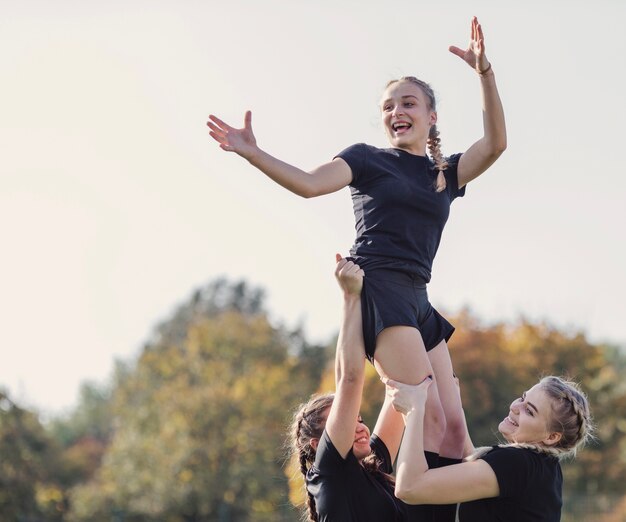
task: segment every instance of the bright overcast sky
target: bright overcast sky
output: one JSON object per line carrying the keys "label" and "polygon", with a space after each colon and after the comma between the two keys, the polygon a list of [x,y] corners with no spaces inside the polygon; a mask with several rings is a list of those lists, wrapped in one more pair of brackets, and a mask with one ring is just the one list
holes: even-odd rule
{"label": "bright overcast sky", "polygon": [[626,39],[623,35],[626,5],[623,0],[533,2],[305,1],[168,1],[0,0],[0,350],[0,383],[22,404],[51,412],[72,406],[81,379],[106,381],[115,358],[134,358],[154,328],[199,286],[222,274],[265,287],[273,318],[292,326],[302,321],[311,340],[328,341],[339,324],[339,294],[332,277],[335,251],[346,253],[355,237],[349,190],[307,201],[279,188],[237,156],[221,151],[208,135],[204,122],[211,111],[237,125],[250,108],[257,140],[268,152],[306,169],[314,167],[354,142],[386,146],[376,104],[386,81],[409,73],[431,82],[439,97],[439,125],[445,154],[464,150],[482,135],[478,77],[446,48],[467,44],[471,15],[479,16],[505,108],[510,146],[495,166],[468,187],[466,197],[456,201],[436,259],[429,293],[435,305],[451,314],[468,305],[486,322],[524,317],[586,332],[591,340],[626,344],[625,277],[626,172],[618,155],[624,144]]}

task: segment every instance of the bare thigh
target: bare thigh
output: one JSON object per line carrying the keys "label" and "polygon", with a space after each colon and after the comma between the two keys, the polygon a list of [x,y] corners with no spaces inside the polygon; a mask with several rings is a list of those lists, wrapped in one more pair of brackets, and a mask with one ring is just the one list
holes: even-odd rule
{"label": "bare thigh", "polygon": [[[436,379],[420,333],[416,328],[405,326],[393,326],[383,330],[377,337],[374,364],[379,374],[399,382],[413,385],[421,382],[428,376],[433,376],[436,384]],[[438,453],[445,433],[445,416],[442,408],[437,385],[433,385],[429,389],[425,415],[424,430],[424,446],[426,450]]]}

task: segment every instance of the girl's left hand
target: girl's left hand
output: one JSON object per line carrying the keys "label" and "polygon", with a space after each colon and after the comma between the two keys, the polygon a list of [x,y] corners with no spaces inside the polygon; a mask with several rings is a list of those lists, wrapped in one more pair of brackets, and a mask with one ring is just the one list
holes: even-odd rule
{"label": "girl's left hand", "polygon": [[479,73],[484,72],[489,68],[489,62],[485,54],[484,38],[481,25],[479,23],[476,17],[473,17],[471,24],[471,35],[467,50],[464,50],[455,46],[450,46],[449,51],[463,59],[464,61]]}

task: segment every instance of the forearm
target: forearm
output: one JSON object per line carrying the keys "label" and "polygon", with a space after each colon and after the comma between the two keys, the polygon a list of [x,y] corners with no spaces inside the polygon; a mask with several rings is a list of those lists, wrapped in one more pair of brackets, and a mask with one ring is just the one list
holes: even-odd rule
{"label": "forearm", "polygon": [[362,329],[361,306],[360,295],[348,294],[344,298],[342,326],[339,334],[335,360],[335,371],[336,385],[362,385],[364,378],[365,355]]}
{"label": "forearm", "polygon": [[309,198],[317,195],[314,177],[313,175],[274,157],[257,147],[244,157],[248,162],[260,170],[275,182],[290,191],[302,197]]}
{"label": "forearm", "polygon": [[479,75],[482,97],[482,105],[484,136],[482,140],[485,153],[490,156],[498,157],[506,148],[507,144],[506,129],[504,111],[497,87],[493,69],[489,69],[486,73]]}
{"label": "forearm", "polygon": [[373,433],[380,437],[387,447],[392,463],[396,460],[404,429],[404,421],[402,415],[393,408],[392,403],[392,398],[386,393],[385,399],[377,420]]}
{"label": "forearm", "polygon": [[400,499],[405,501],[410,500],[414,500],[415,493],[419,491],[419,485],[425,474],[428,470],[428,466],[424,453],[423,431],[424,417],[424,408],[420,410],[415,410],[405,417],[406,425],[404,434],[398,456],[396,472],[395,495]]}

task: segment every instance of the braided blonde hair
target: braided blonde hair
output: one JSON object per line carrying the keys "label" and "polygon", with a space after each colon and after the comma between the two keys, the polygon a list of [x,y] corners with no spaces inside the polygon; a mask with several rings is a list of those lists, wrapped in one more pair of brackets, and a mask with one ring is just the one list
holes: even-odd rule
{"label": "braided blonde hair", "polygon": [[[500,444],[499,447],[513,447],[530,449],[537,452],[551,455],[560,459],[568,457],[575,457],[577,451],[585,445],[593,436],[594,427],[587,398],[577,383],[555,376],[547,376],[540,380],[539,385],[551,401],[551,410],[547,428],[551,432],[562,434],[560,440],[552,446],[534,443],[516,443]],[[488,447],[477,448],[477,451],[466,460],[474,460],[487,454],[492,448]]]}
{"label": "braided blonde hair", "polygon": [[[440,134],[437,128],[436,123],[430,127],[429,134],[427,141],[427,146],[435,168],[438,172],[437,178],[434,185],[437,192],[445,190],[447,184],[444,173],[448,166],[448,164],[441,150],[441,143]],[[426,96],[429,110],[436,111],[436,100],[434,92],[431,86],[427,83],[413,76],[404,76],[399,79],[388,82],[386,86],[387,88],[395,83],[403,81],[411,82],[419,87]]]}

